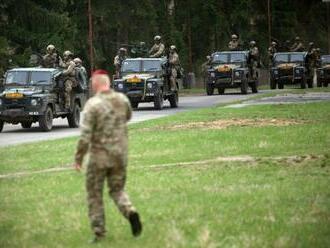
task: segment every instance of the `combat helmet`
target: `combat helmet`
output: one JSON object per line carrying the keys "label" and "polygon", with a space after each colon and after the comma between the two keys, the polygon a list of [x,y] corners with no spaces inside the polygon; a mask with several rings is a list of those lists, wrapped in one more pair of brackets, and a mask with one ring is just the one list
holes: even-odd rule
{"label": "combat helmet", "polygon": [[236,34],[232,34],[231,38],[234,40],[237,40],[238,38],[238,36]]}
{"label": "combat helmet", "polygon": [[82,60],[81,59],[77,57],[76,59],[75,57],[73,61],[77,64],[82,64]]}
{"label": "combat helmet", "polygon": [[154,37],[154,41],[160,41],[161,40],[161,36],[157,35]]}
{"label": "combat helmet", "polygon": [[176,52],[177,49],[175,45],[171,45],[170,48],[170,50],[175,50]]}
{"label": "combat helmet", "polygon": [[55,50],[55,46],[51,44],[49,44],[46,49],[49,53],[50,52]]}

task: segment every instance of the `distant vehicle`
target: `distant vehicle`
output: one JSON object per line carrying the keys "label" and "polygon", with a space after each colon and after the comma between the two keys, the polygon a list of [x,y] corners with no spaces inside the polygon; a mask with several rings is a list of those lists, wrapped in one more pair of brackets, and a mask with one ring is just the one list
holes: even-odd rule
{"label": "distant vehicle", "polygon": [[306,88],[306,83],[310,89],[313,87],[313,82],[312,73],[309,71],[306,59],[307,52],[282,52],[280,53],[275,53],[273,59],[273,65],[270,71],[270,88],[273,89],[280,88],[278,89],[283,89],[285,85],[293,85],[298,84],[302,89]]}
{"label": "distant vehicle", "polygon": [[68,123],[71,128],[79,127],[80,112],[86,101],[88,94],[86,78],[79,74],[81,77],[77,78],[80,87],[73,88],[71,100],[71,110],[64,109],[64,84],[60,69],[32,68],[16,68],[6,72],[5,77],[2,83],[0,91],[0,131],[2,131],[5,122],[13,124],[20,124],[24,128],[30,128],[33,122],[38,122],[42,131],[51,131],[53,124],[53,119],[59,117],[68,119]]}
{"label": "distant vehicle", "polygon": [[[114,80],[113,87],[116,91],[124,93],[129,98],[133,108],[138,108],[139,103],[144,102],[153,102],[155,109],[160,110],[162,109],[164,100],[168,100],[172,108],[178,107],[179,96],[177,91],[170,91],[169,72],[168,64],[166,58],[131,58],[123,61],[121,72],[121,78]],[[180,82],[178,81],[182,79],[177,79],[177,89],[179,89]]]}
{"label": "distant vehicle", "polygon": [[325,86],[323,87],[328,87],[328,85],[330,82],[330,55],[324,55],[322,56],[321,57],[321,67],[319,68],[317,68],[317,86],[320,87]]}
{"label": "distant vehicle", "polygon": [[225,51],[223,52],[216,52],[212,54],[211,58],[211,62],[207,73],[206,86],[206,91],[207,95],[214,95],[214,89],[218,89],[219,94],[224,94],[226,88],[239,88],[242,94],[248,94],[248,87],[251,87],[253,93],[258,93],[258,81],[252,77],[252,73],[249,68],[248,60],[249,55],[248,51]]}

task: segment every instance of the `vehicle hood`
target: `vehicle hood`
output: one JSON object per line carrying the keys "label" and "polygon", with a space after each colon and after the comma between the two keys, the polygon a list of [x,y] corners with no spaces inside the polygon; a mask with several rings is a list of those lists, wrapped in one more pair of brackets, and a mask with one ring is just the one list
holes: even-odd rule
{"label": "vehicle hood", "polygon": [[132,74],[126,75],[122,77],[123,80],[127,80],[129,79],[136,78],[140,79],[145,80],[152,78],[156,77],[155,76],[154,74],[147,73],[145,74]]}
{"label": "vehicle hood", "polygon": [[325,64],[327,65],[323,65],[322,68],[323,69],[329,70],[330,68],[330,64]]}
{"label": "vehicle hood", "polygon": [[284,64],[280,64],[276,66],[278,69],[292,69],[297,66],[301,66],[297,63],[282,63]]}
{"label": "vehicle hood", "polygon": [[2,91],[0,95],[5,95],[9,93],[20,93],[26,96],[30,96],[34,94],[39,94],[43,92],[43,89],[40,87],[34,86],[30,86],[32,87],[7,87]]}
{"label": "vehicle hood", "polygon": [[227,72],[241,67],[240,65],[232,64],[224,64],[222,65],[218,65],[213,67],[215,71],[216,69],[219,72]]}

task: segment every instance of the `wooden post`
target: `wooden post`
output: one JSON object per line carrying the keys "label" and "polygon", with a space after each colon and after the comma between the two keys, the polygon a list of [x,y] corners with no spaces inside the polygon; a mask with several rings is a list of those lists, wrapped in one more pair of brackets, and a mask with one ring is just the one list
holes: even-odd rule
{"label": "wooden post", "polygon": [[272,18],[271,15],[271,0],[268,0],[268,40],[270,45],[271,43],[271,38],[272,36],[271,31],[272,33],[271,26],[272,25],[271,18]]}
{"label": "wooden post", "polygon": [[88,37],[89,49],[90,65],[91,75],[94,69],[94,60],[93,43],[93,28],[92,17],[92,13],[91,0],[88,0],[88,14],[89,32]]}

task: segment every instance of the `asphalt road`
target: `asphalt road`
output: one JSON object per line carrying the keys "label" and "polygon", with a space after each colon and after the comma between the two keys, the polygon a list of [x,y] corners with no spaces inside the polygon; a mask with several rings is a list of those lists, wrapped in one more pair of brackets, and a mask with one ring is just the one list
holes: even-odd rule
{"label": "asphalt road", "polygon": [[[165,101],[165,106],[163,110],[157,111],[153,109],[153,104],[146,103],[140,104],[138,109],[134,111],[132,119],[130,123],[134,123],[143,121],[167,116],[194,109],[212,106],[221,103],[227,103],[235,101],[247,99],[255,94],[242,95],[240,94],[227,94],[225,95],[203,96],[192,96],[180,97],[179,107],[175,109],[170,108],[168,101]],[[4,146],[13,145],[32,142],[46,140],[55,139],[79,135],[79,129],[77,128],[73,129],[68,127],[67,120],[59,118],[54,120],[53,129],[51,132],[41,132],[38,128],[38,123],[34,123],[31,129],[22,129],[21,125],[12,125],[6,124],[0,136],[0,146]]]}

